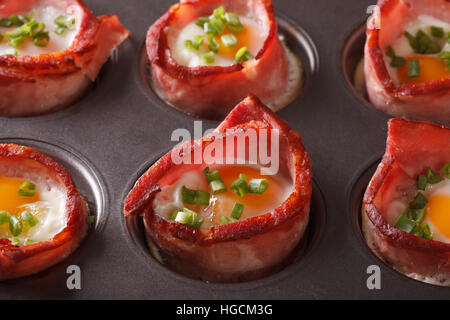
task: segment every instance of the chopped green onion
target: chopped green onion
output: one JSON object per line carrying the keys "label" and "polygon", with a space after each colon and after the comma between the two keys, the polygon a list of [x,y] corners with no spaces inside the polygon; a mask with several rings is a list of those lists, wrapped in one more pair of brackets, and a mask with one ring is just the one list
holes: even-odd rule
{"label": "chopped green onion", "polygon": [[27,21],[31,21],[33,18],[35,13],[34,12],[30,12],[25,18]]}
{"label": "chopped green onion", "polygon": [[25,225],[29,227],[29,228],[33,227],[38,224],[39,220],[28,211],[23,211],[21,214],[22,219]]}
{"label": "chopped green onion", "polygon": [[225,9],[223,6],[221,6],[219,7],[213,11],[213,16],[221,19],[224,19]]}
{"label": "chopped green onion", "polygon": [[23,228],[22,222],[21,222],[19,218],[15,216],[11,216],[9,224],[9,229],[13,236],[15,237],[19,235],[22,232]]}
{"label": "chopped green onion", "polygon": [[218,29],[209,21],[205,23],[203,27],[204,27],[204,32],[208,34],[210,34],[219,35],[220,33]]}
{"label": "chopped green onion", "polygon": [[24,37],[20,37],[12,39],[8,42],[8,46],[9,45],[13,47],[16,47],[23,43],[25,39]]}
{"label": "chopped green onion", "polygon": [[30,182],[23,182],[20,186],[17,193],[18,193],[19,196],[23,196],[30,197],[34,196],[37,190],[36,187],[36,185]]}
{"label": "chopped green onion", "polygon": [[240,219],[244,209],[244,204],[236,202],[232,210],[231,217],[232,218],[238,220]]}
{"label": "chopped green onion", "polygon": [[16,237],[9,238],[10,241],[12,245],[19,246],[20,246],[20,241],[17,237]]}
{"label": "chopped green onion", "polygon": [[420,225],[424,220],[426,215],[426,210],[424,209],[415,209],[407,208],[404,213],[405,216],[410,219],[414,221],[418,224]]}
{"label": "chopped green onion", "polygon": [[235,56],[235,60],[240,63],[243,61],[247,61],[253,59],[253,56],[248,52],[248,48],[245,46],[241,48],[237,51],[237,52]]}
{"label": "chopped green onion", "polygon": [[429,167],[426,170],[426,175],[428,183],[433,184],[435,184],[440,182],[443,180],[439,173],[434,171]]}
{"label": "chopped green onion", "polygon": [[219,49],[220,45],[219,44],[212,35],[208,35],[208,44],[209,48],[212,52],[217,53]]}
{"label": "chopped green onion", "polygon": [[27,239],[25,242],[25,246],[30,245],[37,243],[37,241],[31,239]]}
{"label": "chopped green onion", "polygon": [[418,60],[409,60],[408,63],[408,77],[411,78],[419,77],[420,75],[420,64]]}
{"label": "chopped green onion", "polygon": [[239,33],[242,32],[244,27],[243,26],[241,23],[238,15],[234,13],[225,13],[224,17],[227,22],[227,26],[226,26],[228,30],[235,33]]}
{"label": "chopped green onion", "polygon": [[425,208],[425,207],[428,202],[427,198],[420,192],[418,192],[414,199],[410,204],[410,208],[413,209],[421,209]]}
{"label": "chopped green onion", "polygon": [[[225,27],[225,23],[224,20],[221,19],[214,16],[211,16],[209,20],[209,24],[211,24],[218,33],[213,33],[216,35],[218,35],[222,33]],[[205,32],[207,33],[206,30]]]}
{"label": "chopped green onion", "polygon": [[22,27],[11,30],[5,33],[5,36],[11,39],[17,38],[19,37],[23,37],[27,35],[27,34]]}
{"label": "chopped green onion", "polygon": [[267,179],[251,179],[249,182],[249,189],[250,193],[253,193],[262,194],[266,191],[269,186],[269,183]]}
{"label": "chopped green onion", "polygon": [[1,33],[0,36],[0,41],[2,41],[4,37]]}
{"label": "chopped green onion", "polygon": [[233,34],[226,34],[222,36],[221,37],[222,43],[227,47],[231,47],[237,45],[238,41],[235,35]]}
{"label": "chopped green onion", "polygon": [[205,23],[209,22],[209,18],[207,17],[202,17],[200,18],[194,23],[198,26],[203,28]]}
{"label": "chopped green onion", "polygon": [[187,49],[195,51],[195,50],[199,50],[200,47],[203,42],[203,39],[201,42],[197,42],[190,40],[186,40],[184,44]]}
{"label": "chopped green onion", "polygon": [[439,58],[443,60],[445,62],[447,70],[448,69],[450,69],[450,51],[443,51],[439,54]]}
{"label": "chopped green onion", "polygon": [[424,54],[435,54],[440,52],[441,50],[439,44],[432,40],[426,33],[421,30],[417,32],[415,37],[410,34],[411,33],[405,32],[404,34],[405,36],[408,40],[410,45],[413,49],[415,53]]}
{"label": "chopped green onion", "polygon": [[13,15],[9,17],[10,22],[15,25],[20,27],[21,26],[24,24],[23,18],[22,20],[21,17],[16,15]]}
{"label": "chopped green onion", "polygon": [[48,33],[49,32],[45,32],[39,31],[34,37],[33,43],[37,46],[42,47],[46,47],[48,44],[50,39]]}
{"label": "chopped green onion", "polygon": [[401,57],[396,55],[394,49],[393,50],[392,46],[387,46],[386,51],[386,56],[390,57],[391,59],[391,64],[390,62],[391,67],[397,68],[401,67],[405,64],[406,60],[405,58]]}
{"label": "chopped green onion", "polygon": [[433,239],[433,232],[432,232],[430,227],[429,224],[425,224],[422,226],[421,233],[421,237],[426,239],[431,240]]}
{"label": "chopped green onion", "polygon": [[223,225],[226,224],[233,222],[232,221],[231,219],[225,216],[221,216],[221,222]]}
{"label": "chopped green onion", "polygon": [[438,38],[442,38],[444,35],[444,29],[441,27],[431,26],[431,32],[432,36]]}
{"label": "chopped green onion", "polygon": [[12,23],[10,19],[1,19],[0,22],[0,27],[4,27],[7,28],[12,26]]}
{"label": "chopped green onion", "polygon": [[417,185],[416,185],[418,190],[426,190],[427,180],[428,182],[427,177],[426,175],[419,175],[417,178]]}
{"label": "chopped green onion", "polygon": [[182,199],[183,203],[192,204],[204,205],[208,205],[209,203],[210,196],[209,192],[200,190],[193,190],[186,188],[188,187],[183,186],[182,189]]}
{"label": "chopped green onion", "polygon": [[210,64],[214,63],[215,59],[214,52],[210,51],[210,52],[205,53],[202,55],[203,59],[204,60],[206,64]]}
{"label": "chopped green onion", "polygon": [[182,210],[177,212],[172,216],[174,221],[183,224],[191,226],[195,228],[199,229],[203,223],[203,219],[198,219],[197,213],[196,212],[186,208]]}
{"label": "chopped green onion", "polygon": [[448,179],[450,179],[450,162],[449,162],[445,165],[444,166],[441,171],[442,175]]}
{"label": "chopped green onion", "polygon": [[249,192],[249,188],[247,182],[247,178],[245,174],[240,174],[238,179],[231,183],[230,187],[232,191],[233,191],[238,195],[241,197],[242,197]]}
{"label": "chopped green onion", "polygon": [[401,230],[406,232],[409,233],[416,227],[416,223],[412,220],[403,215],[401,215],[395,224],[394,227]]}
{"label": "chopped green onion", "polygon": [[11,217],[9,213],[5,211],[0,211],[0,226],[10,222],[10,219]]}
{"label": "chopped green onion", "polygon": [[225,184],[221,178],[220,174],[218,170],[215,170],[211,171],[207,166],[203,171],[204,174],[211,189],[213,194],[217,194],[222,193],[227,191],[226,185]]}
{"label": "chopped green onion", "polygon": [[179,209],[175,209],[172,213],[171,218],[170,216],[170,220],[174,221],[175,220],[177,216],[179,211],[180,211]]}
{"label": "chopped green onion", "polygon": [[58,35],[62,35],[66,30],[71,28],[75,23],[75,19],[67,16],[61,15],[54,20],[54,22],[57,27],[55,31]]}

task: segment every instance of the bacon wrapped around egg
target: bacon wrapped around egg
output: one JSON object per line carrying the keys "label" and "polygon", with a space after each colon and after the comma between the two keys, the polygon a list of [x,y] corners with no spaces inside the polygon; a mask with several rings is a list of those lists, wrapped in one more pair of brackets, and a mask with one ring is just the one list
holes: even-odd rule
{"label": "bacon wrapped around egg", "polygon": [[373,17],[367,27],[367,39],[365,49],[365,75],[367,92],[370,100],[376,108],[384,112],[397,117],[404,117],[415,120],[425,120],[450,125],[450,19],[450,2],[443,0],[378,0],[379,10],[374,10]]}
{"label": "bacon wrapped around egg", "polygon": [[[142,215],[150,247],[158,246],[168,266],[192,278],[216,282],[233,282],[249,280],[266,276],[278,268],[291,254],[302,238],[309,220],[310,201],[312,190],[312,176],[310,158],[302,144],[301,137],[254,96],[250,95],[233,109],[216,130],[199,141],[186,143],[165,155],[141,176],[124,201],[124,212],[126,216]],[[261,169],[266,168],[259,159],[256,163],[249,163],[250,144],[235,147],[246,151],[243,157],[227,148],[227,143],[231,140],[253,135],[257,139],[252,142],[262,148],[261,139],[266,142],[269,149],[276,144],[279,148],[279,169],[267,175]],[[200,163],[195,162],[174,164],[173,155],[182,155],[182,159],[193,159],[199,151],[204,154]],[[206,164],[205,155],[211,146],[218,146],[216,153],[221,158],[213,163]],[[280,133],[272,136],[271,131]]]}
{"label": "bacon wrapped around egg", "polygon": [[389,121],[389,128],[386,152],[364,195],[362,214],[362,227],[367,243],[374,253],[402,273],[418,280],[437,285],[450,286],[450,148],[448,143],[450,139],[450,128],[425,122],[416,122],[398,119]]}
{"label": "bacon wrapped around egg", "polygon": [[54,111],[76,101],[96,78],[111,52],[125,39],[129,36],[130,32],[122,26],[115,15],[95,17],[81,0],[2,0],[0,4],[0,115],[10,117],[38,115]]}
{"label": "bacon wrapped around egg", "polygon": [[156,90],[161,97],[174,107],[186,113],[208,118],[223,119],[231,109],[250,93],[255,94],[274,111],[281,109],[292,101],[300,89],[302,81],[301,63],[282,43],[278,37],[277,24],[271,0],[184,0],[171,7],[168,12],[152,25],[147,35],[147,52],[151,67],[152,80]]}
{"label": "bacon wrapped around egg", "polygon": [[87,231],[88,208],[85,199],[81,196],[70,175],[65,168],[50,158],[28,147],[11,144],[0,144],[0,280],[12,279],[22,277],[40,272],[56,264],[66,258],[79,246]]}

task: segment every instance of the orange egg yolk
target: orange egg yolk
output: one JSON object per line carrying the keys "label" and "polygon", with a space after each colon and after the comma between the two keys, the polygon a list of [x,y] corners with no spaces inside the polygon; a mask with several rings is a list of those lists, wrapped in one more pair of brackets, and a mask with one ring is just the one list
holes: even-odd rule
{"label": "orange egg yolk", "polygon": [[[450,70],[446,66],[444,60],[433,56],[418,55],[414,55],[406,58],[405,64],[402,67],[398,68],[397,72],[400,83],[413,84],[448,78],[450,78]],[[412,78],[408,77],[408,60],[418,60],[420,65],[420,76]]]}
{"label": "orange egg yolk", "polygon": [[0,176],[0,211],[6,211],[11,214],[16,215],[20,214],[24,209],[19,207],[24,205],[36,202],[40,200],[38,192],[36,192],[32,197],[18,195],[19,186],[25,181],[15,178]]}
{"label": "orange egg yolk", "polygon": [[[204,227],[208,228],[212,226],[222,225],[221,220],[222,216],[230,217],[230,215],[236,202],[244,204],[244,209],[239,222],[248,218],[265,214],[278,207],[286,199],[288,186],[288,177],[279,178],[279,175],[271,176],[261,176],[260,169],[252,167],[235,165],[237,166],[225,166],[218,169],[221,177],[226,186],[228,191],[220,194],[212,195],[209,206],[205,208],[205,206],[185,206],[197,212],[200,218],[205,219]],[[233,191],[229,187],[231,183],[238,179],[240,174],[246,174],[248,183],[252,179],[267,179],[269,183],[269,187],[261,194],[256,194],[248,193],[242,197],[238,195]]]}
{"label": "orange egg yolk", "polygon": [[[252,34],[253,32],[252,28],[244,26],[243,30],[239,33],[233,33],[237,40],[238,41],[236,45],[229,47],[225,46],[221,39],[221,36],[231,32],[225,29],[225,30],[222,34],[218,36],[214,36],[215,40],[219,43],[220,46],[217,54],[226,57],[230,59],[235,59],[236,54],[238,50],[244,46],[247,46],[250,41],[248,40],[257,36]],[[252,52],[253,55],[257,54]]]}
{"label": "orange egg yolk", "polygon": [[441,234],[450,239],[450,197],[443,195],[435,195],[430,198],[428,202],[426,206],[427,217],[426,215],[427,220],[430,220],[434,227],[438,229]]}

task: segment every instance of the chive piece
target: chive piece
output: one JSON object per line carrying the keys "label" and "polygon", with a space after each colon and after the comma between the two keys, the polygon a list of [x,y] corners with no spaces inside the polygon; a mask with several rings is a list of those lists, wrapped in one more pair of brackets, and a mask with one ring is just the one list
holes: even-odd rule
{"label": "chive piece", "polygon": [[195,228],[199,229],[203,223],[203,219],[198,219],[197,213],[196,212],[186,208],[185,207],[182,211],[178,211],[173,221],[183,224],[191,226]]}
{"label": "chive piece", "polygon": [[204,174],[211,189],[213,194],[217,194],[222,193],[227,191],[226,185],[225,184],[221,178],[218,170],[215,170],[211,171],[207,166],[203,171]]}
{"label": "chive piece", "polygon": [[430,227],[429,224],[424,224],[422,227],[421,231],[422,237],[423,238],[430,240],[434,239],[433,238],[433,232],[432,232]]}
{"label": "chive piece", "polygon": [[394,58],[396,55],[394,49],[393,50],[392,45],[391,47],[390,45],[386,47],[386,54],[385,52],[386,56],[387,56],[391,58]]}
{"label": "chive piece", "polygon": [[16,15],[13,15],[9,17],[10,23],[20,27],[21,26],[25,23],[24,22],[20,17]]}
{"label": "chive piece", "polygon": [[244,28],[240,21],[239,17],[237,14],[233,13],[225,13],[224,17],[227,22],[227,26],[226,26],[228,30],[234,33],[238,33],[242,32]]}
{"label": "chive piece", "polygon": [[20,246],[20,241],[17,237],[16,237],[9,238],[10,241],[12,245],[16,246]]}
{"label": "chive piece", "polygon": [[184,44],[187,49],[192,50],[198,50],[198,48],[195,48],[194,44],[192,40],[185,40]]}
{"label": "chive piece", "polygon": [[247,61],[253,59],[253,56],[248,52],[248,48],[245,46],[241,48],[237,51],[237,52],[235,56],[235,60],[240,63],[240,62],[245,61]]}
{"label": "chive piece", "polygon": [[238,220],[241,218],[244,208],[244,204],[237,202],[236,202],[232,210],[232,212],[230,216],[232,218]]}
{"label": "chive piece", "polygon": [[75,19],[67,16],[61,15],[54,20],[54,23],[57,27],[55,31],[58,35],[62,35],[66,30],[71,28],[75,23]]}
{"label": "chive piece", "polygon": [[34,12],[30,12],[25,18],[25,20],[29,22],[30,21],[34,18],[35,13]]}
{"label": "chive piece", "polygon": [[218,170],[215,170],[211,171],[209,167],[206,167],[203,171],[204,174],[206,178],[208,183],[209,183],[216,180],[222,180],[220,174]]}
{"label": "chive piece", "polygon": [[404,32],[404,36],[407,38],[412,49],[416,52],[419,50],[419,45],[417,39],[413,35],[408,32]]}
{"label": "chive piece", "polygon": [[221,223],[222,225],[227,224],[232,222],[231,219],[225,216],[221,216]]}
{"label": "chive piece", "polygon": [[219,44],[212,35],[208,35],[208,44],[209,48],[212,52],[217,53],[219,49],[220,45]]}
{"label": "chive piece", "polygon": [[8,46],[9,45],[15,48],[16,47],[23,43],[25,39],[24,37],[20,37],[12,39],[8,42]]}
{"label": "chive piece", "polygon": [[449,162],[445,165],[444,166],[441,171],[442,175],[448,179],[450,179],[450,162]]}
{"label": "chive piece", "polygon": [[204,221],[203,219],[197,219],[192,226],[193,227],[197,229],[200,229]]}
{"label": "chive piece", "polygon": [[201,17],[194,23],[198,26],[202,28],[203,28],[205,23],[209,22],[209,18],[207,17]]}
{"label": "chive piece", "polygon": [[23,196],[30,197],[34,196],[37,190],[36,187],[36,185],[30,182],[23,182],[20,186],[17,193],[18,193],[19,196]]}
{"label": "chive piece", "polygon": [[37,241],[31,239],[27,239],[25,242],[25,246],[30,245],[37,243]]}
{"label": "chive piece", "polygon": [[204,27],[204,32],[208,34],[210,34],[219,35],[220,33],[218,29],[209,21],[205,23],[203,27]]}
{"label": "chive piece", "polygon": [[434,171],[429,167],[426,170],[426,175],[428,183],[432,184],[436,184],[442,181],[443,180],[439,173]]}
{"label": "chive piece", "polygon": [[11,217],[9,213],[5,211],[0,211],[0,226],[10,222],[10,217]]}
{"label": "chive piece", "polygon": [[269,183],[267,179],[251,179],[249,182],[249,192],[251,193],[262,194],[265,192],[269,185]]}
{"label": "chive piece", "polygon": [[210,16],[209,22],[214,28],[218,33],[214,35],[218,35],[222,33],[225,27],[225,21],[220,18],[213,16],[211,18]]}
{"label": "chive piece", "polygon": [[23,211],[21,214],[22,220],[26,226],[30,227],[29,228],[33,227],[38,224],[39,220],[33,215],[28,211]]}
{"label": "chive piece", "polygon": [[442,51],[439,55],[438,57],[444,61],[446,65],[446,68],[449,69],[450,69],[450,51]]}
{"label": "chive piece", "polygon": [[0,22],[0,27],[3,27],[8,28],[12,26],[12,23],[10,19],[1,19]]}
{"label": "chive piece", "polygon": [[192,205],[196,204],[201,205],[208,205],[209,203],[210,196],[209,192],[201,190],[193,190],[186,188],[188,187],[183,186],[182,189],[182,199],[183,203],[192,204]]}
{"label": "chive piece", "polygon": [[242,197],[249,192],[249,188],[247,182],[247,178],[245,174],[240,174],[238,179],[231,183],[230,186],[231,190],[233,191],[241,197]]}
{"label": "chive piece", "polygon": [[406,232],[409,233],[415,228],[416,224],[415,222],[408,218],[403,215],[401,215],[395,224],[394,227],[401,230]]}
{"label": "chive piece", "polygon": [[424,221],[426,214],[426,210],[424,209],[415,209],[407,208],[403,214],[404,215],[409,219],[413,220],[414,221],[419,225]]}
{"label": "chive piece", "polygon": [[180,211],[179,209],[175,209],[172,213],[171,218],[170,216],[170,220],[175,221],[175,220],[177,216],[179,211]]}
{"label": "chive piece", "polygon": [[395,56],[391,61],[390,66],[394,68],[399,68],[404,66],[406,61],[406,59],[402,57],[398,56]]}
{"label": "chive piece", "polygon": [[214,63],[215,59],[214,52],[210,51],[210,52],[205,53],[202,55],[203,59],[206,64],[210,64]]}
{"label": "chive piece", "polygon": [[227,47],[231,47],[237,45],[238,41],[235,35],[233,34],[226,34],[222,36],[221,37],[222,43]]}
{"label": "chive piece", "polygon": [[426,189],[427,181],[427,176],[425,175],[419,175],[417,178],[417,183],[416,185],[418,190],[424,190]]}
{"label": "chive piece", "polygon": [[420,75],[420,64],[418,60],[409,60],[408,63],[408,77],[411,78],[419,77]]}
{"label": "chive piece", "polygon": [[26,32],[24,32],[23,28],[18,28],[14,29],[5,33],[5,36],[11,39],[17,38],[19,37],[23,37],[27,35]]}
{"label": "chive piece", "polygon": [[442,38],[444,35],[444,29],[441,27],[431,26],[431,32],[432,36],[438,38]]}
{"label": "chive piece", "polygon": [[222,6],[219,7],[213,11],[213,16],[221,19],[225,19],[224,16],[225,12],[225,8]]}
{"label": "chive piece", "polygon": [[420,192],[418,192],[414,199],[410,204],[410,208],[413,209],[421,209],[425,208],[425,207],[428,202],[427,198]]}
{"label": "chive piece", "polygon": [[1,33],[0,36],[0,43],[3,39],[4,37]]}
{"label": "chive piece", "polygon": [[22,223],[19,218],[15,216],[11,216],[9,224],[9,229],[13,236],[15,237],[22,233],[23,227]]}

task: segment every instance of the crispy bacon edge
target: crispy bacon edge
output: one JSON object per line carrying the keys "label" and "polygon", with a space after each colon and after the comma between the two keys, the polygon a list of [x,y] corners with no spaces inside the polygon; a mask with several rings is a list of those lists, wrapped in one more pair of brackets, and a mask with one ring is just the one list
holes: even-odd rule
{"label": "crispy bacon edge", "polygon": [[[213,119],[222,120],[231,110],[238,103],[251,92],[258,96],[267,105],[272,105],[284,93],[288,80],[288,61],[283,47],[278,37],[278,30],[272,0],[252,0],[255,6],[262,6],[268,17],[269,31],[262,47],[253,60],[225,67],[219,66],[208,66],[188,67],[178,64],[172,56],[167,37],[166,30],[170,23],[176,19],[177,13],[187,7],[186,11],[196,11],[195,7],[203,7],[214,8],[228,1],[214,0],[186,0],[174,5],[158,20],[149,29],[146,43],[148,59],[151,65],[152,79],[158,93],[166,100],[176,108],[186,113]],[[273,79],[279,78],[275,85]],[[224,87],[228,88],[224,95]],[[269,82],[273,88],[269,89]]]}
{"label": "crispy bacon edge", "polygon": [[65,228],[52,239],[34,244],[19,247],[11,244],[10,240],[6,239],[0,239],[0,280],[5,280],[19,278],[40,272],[58,263],[67,257],[79,246],[87,231],[87,224],[86,220],[88,213],[88,209],[86,201],[80,194],[70,175],[64,167],[53,160],[29,147],[12,144],[0,144],[0,157],[11,159],[15,161],[31,160],[38,165],[46,168],[53,174],[57,184],[64,188],[66,199],[65,211],[67,219],[67,224]]}
{"label": "crispy bacon edge", "polygon": [[[445,147],[450,138],[450,128],[425,122],[418,122],[399,119],[394,119],[389,121],[388,135],[386,152],[367,188],[363,198],[362,219],[362,226],[368,245],[375,254],[401,272],[411,277],[440,285],[450,286],[450,244],[441,242],[423,239],[405,232],[390,225],[376,204],[377,201],[383,201],[383,194],[379,192],[385,187],[389,189],[395,189],[396,179],[408,177],[415,188],[416,177],[430,163],[422,163],[416,167],[414,177],[407,173],[412,169],[405,167],[406,162],[413,162],[422,160],[419,153],[426,154],[427,149],[433,149]],[[417,146],[415,142],[417,137],[421,137],[421,142],[429,141],[428,145]],[[438,166],[433,169],[438,170],[448,159],[437,160]],[[411,147],[419,148],[419,152],[413,153]],[[440,152],[436,149],[435,154]]]}
{"label": "crispy bacon edge", "polygon": [[[82,20],[79,31],[70,47],[65,51],[52,54],[42,54],[38,56],[28,56],[16,57],[12,55],[0,55],[0,93],[6,100],[1,100],[0,111],[4,116],[27,116],[45,113],[66,105],[79,98],[86,88],[89,81],[94,81],[111,52],[130,35],[130,31],[121,25],[116,15],[107,15],[96,17],[81,0],[67,0],[67,5],[76,5],[82,9]],[[45,87],[54,86],[58,82],[63,83],[62,87],[68,91],[67,96],[62,95],[61,90],[58,94],[64,97],[55,102],[46,95],[38,94],[46,92]],[[26,95],[20,94],[20,90],[34,90],[33,98],[26,101],[20,101]],[[17,89],[17,94],[10,95],[11,87]],[[5,5],[15,6],[14,1],[9,0]]]}
{"label": "crispy bacon edge", "polygon": [[[369,97],[374,106],[384,112],[396,117],[404,117],[416,120],[435,121],[446,125],[450,124],[450,82],[450,78],[432,81],[416,84],[404,84],[397,87],[390,76],[384,61],[384,52],[380,45],[380,31],[375,24],[378,18],[383,28],[383,18],[395,11],[399,14],[390,16],[395,19],[408,15],[409,5],[401,0],[379,0],[377,6],[381,9],[373,12],[371,23],[367,24],[366,35],[367,37],[365,47],[365,68],[366,86]],[[427,3],[433,6],[441,5],[443,1],[437,0],[432,0]],[[424,2],[424,6],[426,1],[416,0],[410,2]]]}
{"label": "crispy bacon edge", "polygon": [[[158,245],[183,259],[197,266],[194,270],[203,270],[204,274],[198,276],[204,280],[217,281],[231,281],[242,275],[238,273],[227,274],[215,273],[211,266],[205,267],[208,263],[215,264],[211,261],[205,262],[210,258],[209,254],[202,255],[203,250],[213,251],[215,247],[224,244],[228,251],[229,246],[238,245],[258,246],[271,245],[275,251],[267,255],[276,255],[270,263],[277,263],[288,256],[302,237],[309,219],[309,209],[312,190],[312,175],[310,158],[303,145],[300,135],[289,127],[287,123],[276,116],[272,111],[262,104],[256,96],[250,94],[246,99],[236,106],[216,130],[220,137],[224,137],[226,129],[266,128],[278,129],[280,133],[280,139],[286,139],[286,153],[288,157],[288,168],[294,172],[295,178],[293,191],[286,200],[280,206],[269,213],[233,223],[214,227],[207,230],[200,230],[192,227],[167,220],[155,214],[152,209],[152,200],[154,196],[160,189],[157,183],[173,165],[170,152],[166,154],[141,176],[124,201],[124,215],[129,216],[143,214],[146,228]],[[277,243],[276,235],[292,232],[292,239],[281,240]],[[205,136],[202,140],[204,147],[218,137]],[[198,145],[190,143],[191,151]],[[181,146],[175,153],[184,148]],[[284,249],[282,241],[286,242]],[[261,249],[267,252],[267,247]],[[273,265],[265,266],[271,268]]]}

